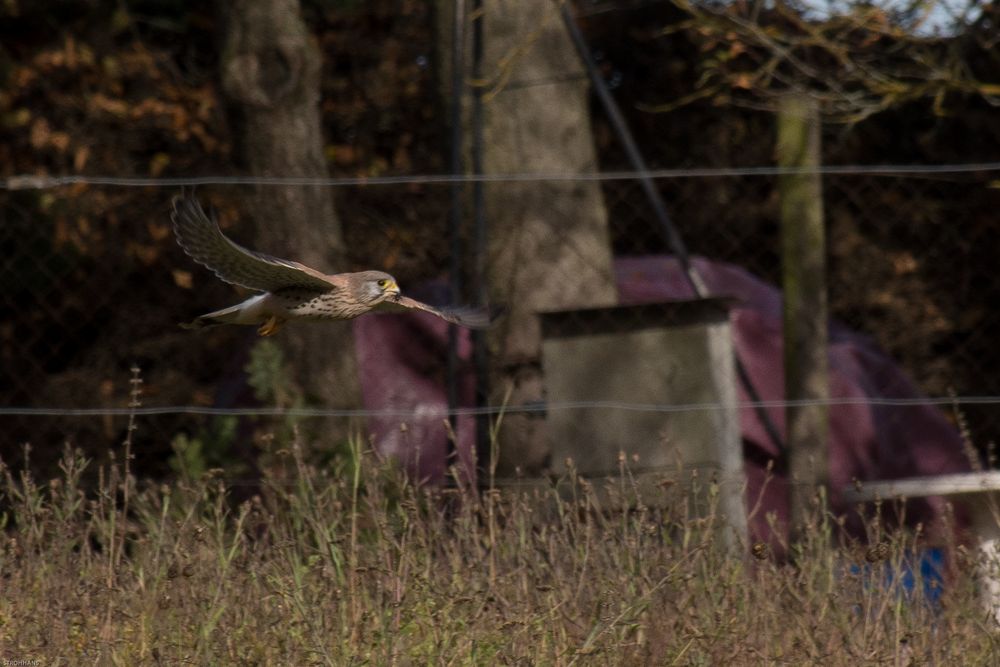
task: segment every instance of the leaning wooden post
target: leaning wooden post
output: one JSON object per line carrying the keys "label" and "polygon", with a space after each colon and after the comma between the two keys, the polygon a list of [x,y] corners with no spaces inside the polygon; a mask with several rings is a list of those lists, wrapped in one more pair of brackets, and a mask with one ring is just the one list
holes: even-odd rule
{"label": "leaning wooden post", "polygon": [[[821,176],[815,172],[785,174],[779,177],[784,303],[784,353],[785,397],[793,403],[786,407],[786,436],[791,482],[790,513],[792,537],[801,536],[801,530],[806,526],[817,491],[828,484],[828,410],[825,401],[829,397],[827,345],[827,299],[825,281],[825,242]],[[804,96],[789,96],[783,100],[779,111],[777,153],[779,166],[800,170],[817,168],[820,163],[820,120],[815,100]]]}

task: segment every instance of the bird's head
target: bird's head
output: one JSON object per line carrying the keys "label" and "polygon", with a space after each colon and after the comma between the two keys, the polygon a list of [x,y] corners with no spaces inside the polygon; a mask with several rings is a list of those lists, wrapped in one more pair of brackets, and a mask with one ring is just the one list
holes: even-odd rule
{"label": "bird's head", "polygon": [[400,290],[395,279],[389,274],[378,271],[367,271],[354,274],[352,274],[355,296],[360,302],[375,305],[387,299],[400,296]]}

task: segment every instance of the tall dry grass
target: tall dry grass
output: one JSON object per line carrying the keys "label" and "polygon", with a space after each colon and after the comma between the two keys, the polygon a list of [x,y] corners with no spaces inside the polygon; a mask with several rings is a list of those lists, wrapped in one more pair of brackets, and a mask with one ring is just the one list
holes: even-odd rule
{"label": "tall dry grass", "polygon": [[[354,442],[348,455],[324,469],[310,463],[296,440],[274,452],[258,488],[227,487],[215,471],[168,486],[142,485],[128,473],[127,457],[98,466],[67,450],[59,476],[44,483],[4,467],[0,476],[0,659],[41,661],[37,664],[197,665],[588,664],[723,665],[996,665],[999,652],[996,631],[976,598],[970,567],[961,562],[946,578],[944,594],[937,603],[926,599],[919,573],[912,593],[894,572],[916,553],[914,535],[898,531],[871,548],[837,539],[837,523],[820,514],[790,562],[777,562],[762,544],[733,553],[721,546],[711,481],[692,497],[670,479],[642,495],[627,475],[603,489],[576,478],[523,491],[420,487]],[[85,492],[81,481],[88,469],[99,478],[95,489]]]}

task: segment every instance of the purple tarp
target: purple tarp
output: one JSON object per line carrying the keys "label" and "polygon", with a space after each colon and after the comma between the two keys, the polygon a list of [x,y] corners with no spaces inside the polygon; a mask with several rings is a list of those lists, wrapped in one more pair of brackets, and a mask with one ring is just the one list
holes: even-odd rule
{"label": "purple tarp", "polygon": [[[444,362],[447,352],[447,324],[431,316],[418,313],[410,315],[365,317],[354,320],[363,395],[366,409],[426,412],[428,417],[379,416],[369,421],[376,448],[385,455],[396,456],[423,479],[437,482],[444,475],[448,434],[440,414],[446,409]],[[959,433],[935,407],[924,405],[898,407],[851,404],[830,406],[830,463],[831,502],[834,513],[852,513],[841,500],[839,490],[854,479],[863,481],[970,471]],[[713,296],[733,296],[739,301],[731,312],[734,346],[762,400],[783,400],[781,292],[742,269],[729,264],[697,258],[692,261]],[[866,337],[833,322],[830,329],[830,394],[834,399],[917,398],[921,394],[901,370]],[[750,524],[754,539],[770,539],[764,514],[774,513],[782,527],[787,519],[787,483],[783,454],[769,438],[754,409],[741,408],[741,423],[748,480],[747,507],[761,506]],[[694,298],[675,259],[665,256],[616,258],[615,273],[621,306]],[[468,332],[462,330],[459,349],[461,360],[460,405],[473,405],[473,375]],[[932,526],[944,510],[939,498],[911,503],[907,511],[908,522],[922,521]],[[460,416],[456,430],[459,458],[468,465],[474,440],[474,417]],[[784,439],[784,411],[780,408],[768,408],[768,413]],[[416,297],[443,296],[443,285],[433,285]],[[777,462],[769,482],[765,485],[767,459]],[[740,387],[740,401],[750,400]]]}

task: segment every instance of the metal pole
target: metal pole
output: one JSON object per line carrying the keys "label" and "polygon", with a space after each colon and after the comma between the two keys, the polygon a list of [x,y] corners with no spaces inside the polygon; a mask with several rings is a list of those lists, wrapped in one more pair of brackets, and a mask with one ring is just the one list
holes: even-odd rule
{"label": "metal pole", "polygon": [[[452,95],[450,109],[451,137],[450,169],[452,174],[459,175],[463,173],[463,144],[462,101],[465,81],[464,58],[465,0],[454,0],[452,40]],[[463,214],[463,183],[457,180],[450,187],[451,200],[450,215],[450,276],[451,298],[454,302],[462,300],[461,230]],[[451,324],[448,333],[447,394],[450,422],[455,433],[456,418],[454,411],[458,404],[458,326]],[[453,462],[456,443],[449,442],[449,462]]]}
{"label": "metal pole", "polygon": [[[489,302],[487,266],[487,223],[485,211],[484,183],[478,179],[473,185],[474,232],[473,236],[474,276],[477,303],[483,306]],[[477,330],[473,334],[473,348],[476,384],[476,407],[488,406],[490,390],[487,339],[484,331]],[[471,124],[472,128],[472,144],[471,157],[473,175],[483,174],[483,112],[482,87],[477,85],[473,89]],[[482,9],[482,0],[473,0],[472,6],[475,17],[472,35],[472,76],[475,81],[482,81],[483,39],[484,19]],[[491,449],[489,415],[483,414],[476,417],[476,452],[479,470],[489,471]]]}
{"label": "metal pole", "polygon": [[[687,247],[668,214],[663,199],[650,175],[646,164],[625,119],[598,69],[585,40],[570,11],[568,0],[561,5],[562,18],[597,95],[634,170],[639,173],[639,181],[660,225],[669,246],[681,265],[686,280],[696,297],[703,298],[709,295],[709,290],[691,262]],[[755,412],[775,446],[780,452],[784,449],[780,433],[764,407],[755,406]],[[760,397],[744,365],[737,355],[735,360],[737,375],[749,398],[755,403],[760,403]]]}

